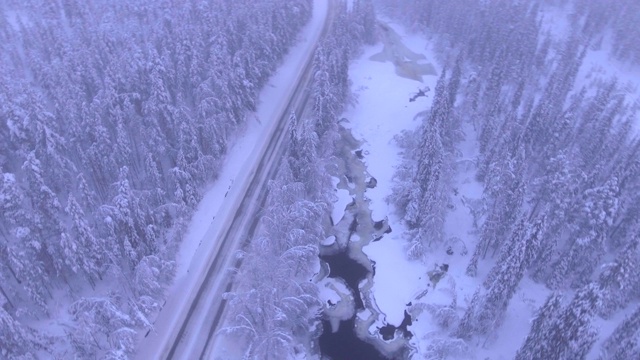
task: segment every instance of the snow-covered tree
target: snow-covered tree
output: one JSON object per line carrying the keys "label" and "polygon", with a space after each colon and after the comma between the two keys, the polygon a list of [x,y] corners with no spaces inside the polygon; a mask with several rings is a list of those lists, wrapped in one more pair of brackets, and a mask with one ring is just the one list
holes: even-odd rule
{"label": "snow-covered tree", "polygon": [[320,199],[322,191],[326,187],[329,180],[326,175],[326,172],[322,171],[322,163],[319,163],[320,158],[319,149],[319,140],[311,121],[308,120],[298,121],[294,113],[292,113],[289,120],[289,143],[287,151],[288,153],[290,168],[294,180],[298,182],[304,183],[306,191],[312,199]]}
{"label": "snow-covered tree", "polygon": [[352,15],[354,23],[352,26],[359,29],[358,33],[360,40],[366,44],[371,45],[375,43],[377,38],[376,31],[377,33],[377,29],[376,17],[373,2],[372,0],[355,0],[352,7]]}
{"label": "snow-covered tree", "polygon": [[525,342],[518,351],[515,358],[517,360],[533,360],[544,354],[550,354],[553,349],[550,349],[551,341],[552,327],[557,320],[562,309],[562,296],[558,293],[553,293],[547,299],[543,305],[538,310],[531,324],[531,328]]}
{"label": "snow-covered tree", "polygon": [[638,340],[639,336],[640,322],[640,308],[638,308],[629,316],[624,319],[616,328],[611,335],[607,338],[602,347],[600,359],[612,359],[619,360],[636,358],[640,353],[640,344]]}
{"label": "snow-covered tree", "polygon": [[58,272],[63,270],[63,257],[60,251],[59,239],[62,232],[62,225],[61,221],[63,210],[56,194],[47,185],[44,179],[40,161],[36,157],[34,152],[30,152],[22,167],[27,179],[28,193],[30,200],[30,209],[31,215],[29,216],[28,233],[24,233],[31,245],[38,254],[38,260],[42,261],[46,270],[50,273]]}
{"label": "snow-covered tree", "polygon": [[72,246],[63,246],[63,249],[67,251],[65,254],[65,262],[69,261],[77,266],[73,271],[83,270],[89,281],[93,283],[96,279],[101,277],[101,272],[100,267],[104,261],[105,253],[105,244],[93,235],[93,231],[87,223],[85,214],[73,195],[69,195],[67,202],[66,212],[71,218],[71,226],[68,234],[63,232],[63,238]]}
{"label": "snow-covered tree", "polygon": [[137,298],[138,297],[137,301],[142,312],[147,315],[160,308],[161,301],[163,298],[165,288],[170,281],[175,272],[175,262],[164,260],[154,255],[147,255],[138,264],[135,269],[134,277],[132,281]]}
{"label": "snow-covered tree", "polygon": [[497,263],[493,269],[486,285],[486,291],[477,291],[471,303],[467,309],[455,334],[462,338],[469,338],[474,335],[484,334],[489,335],[499,327],[502,321],[509,302],[515,293],[524,273],[526,265],[525,260],[527,256],[527,247],[530,240],[520,232],[515,235],[519,238],[511,243],[514,246],[505,251],[502,261]]}
{"label": "snow-covered tree", "polygon": [[580,202],[581,217],[575,220],[574,224],[576,229],[573,233],[574,240],[553,267],[553,271],[548,281],[548,285],[555,289],[570,281],[575,286],[581,286],[589,280],[594,270],[605,252],[605,239],[607,230],[612,224],[618,210],[618,198],[619,194],[618,181],[617,177],[613,177],[603,185],[585,191]]}
{"label": "snow-covered tree", "polygon": [[[535,220],[534,224],[529,224],[526,216],[521,216],[511,235],[510,239],[503,244],[500,254],[497,260],[497,264],[505,264],[509,259],[517,248],[524,247],[524,252],[520,270],[523,274],[531,265],[533,261],[540,251],[542,240],[544,233],[546,221],[546,216]],[[503,267],[496,265],[491,269],[484,282],[484,287],[489,287],[495,280]]]}
{"label": "snow-covered tree", "polygon": [[520,360],[544,358],[549,359],[584,359],[597,338],[598,331],[592,326],[592,320],[597,310],[601,296],[601,289],[595,284],[589,284],[577,292],[570,304],[561,310],[561,296],[557,293],[550,295],[546,302],[539,310],[534,320],[529,334],[525,342],[516,355],[516,359]]}
{"label": "snow-covered tree", "polygon": [[621,251],[613,262],[603,265],[604,270],[599,277],[599,283],[605,291],[602,305],[601,314],[605,316],[609,315],[618,309],[627,305],[631,300],[640,297],[640,275],[637,270],[640,266],[640,249],[639,238],[635,237]]}
{"label": "snow-covered tree", "polygon": [[[114,347],[118,349],[122,345],[120,341],[116,341],[111,344],[108,343],[114,336],[118,337],[118,333],[123,331],[127,332],[133,324],[133,321],[129,315],[120,308],[119,298],[112,296],[106,296],[104,297],[98,297],[82,298],[73,303],[69,308],[69,312],[75,324],[68,334],[71,342],[79,355],[88,356],[95,356],[98,350]],[[128,350],[131,351],[134,349],[130,346]]]}
{"label": "snow-covered tree", "polygon": [[329,73],[329,55],[331,52],[331,43],[326,43],[316,51],[313,64],[314,74],[312,89],[313,95],[313,113],[315,117],[317,133],[321,136],[330,129],[332,123],[336,120],[337,114],[337,105],[338,99],[336,99],[335,94]]}
{"label": "snow-covered tree", "polygon": [[549,331],[548,352],[540,353],[537,355],[552,359],[584,359],[597,339],[598,335],[598,331],[592,323],[593,319],[600,304],[602,295],[602,291],[597,284],[591,283],[580,289],[555,321]]}
{"label": "snow-covered tree", "polygon": [[0,347],[0,356],[7,359],[37,359],[37,351],[43,349],[44,345],[38,337],[36,331],[23,325],[18,321],[0,305],[0,343],[3,347]]}
{"label": "snow-covered tree", "polygon": [[468,275],[475,276],[477,261],[486,257],[491,249],[494,255],[501,247],[509,235],[512,226],[516,221],[521,208],[525,192],[525,186],[523,177],[524,171],[524,154],[521,147],[515,157],[509,160],[498,170],[500,174],[495,181],[493,186],[488,185],[486,190],[485,196],[490,198],[490,209],[481,228],[480,240],[476,246],[474,253],[466,271]]}
{"label": "snow-covered tree", "polygon": [[449,105],[452,109],[456,105],[456,101],[461,82],[463,61],[463,57],[460,53],[456,59],[455,64],[453,68],[451,76],[447,85],[447,92],[449,96]]}

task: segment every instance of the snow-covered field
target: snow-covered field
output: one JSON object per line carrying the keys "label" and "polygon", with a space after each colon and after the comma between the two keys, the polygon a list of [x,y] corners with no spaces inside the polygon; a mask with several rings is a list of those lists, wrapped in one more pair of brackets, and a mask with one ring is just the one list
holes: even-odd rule
{"label": "snow-covered field", "polygon": [[209,257],[216,247],[217,233],[221,226],[227,210],[240,200],[244,194],[240,185],[249,177],[250,173],[263,145],[268,139],[264,134],[269,133],[277,121],[288,100],[288,95],[291,91],[305,58],[311,53],[320,34],[327,12],[328,4],[322,0],[314,0],[313,18],[301,33],[299,43],[293,47],[267,85],[260,93],[258,109],[255,113],[249,114],[246,128],[238,132],[235,140],[230,140],[230,146],[219,177],[206,192],[192,218],[177,256],[177,272],[175,280],[171,287],[167,289],[168,297],[154,324],[155,329],[140,341],[137,353],[137,359],[159,359],[167,340],[178,325],[182,313],[188,306],[189,296],[195,289],[200,273],[204,271],[203,264]]}

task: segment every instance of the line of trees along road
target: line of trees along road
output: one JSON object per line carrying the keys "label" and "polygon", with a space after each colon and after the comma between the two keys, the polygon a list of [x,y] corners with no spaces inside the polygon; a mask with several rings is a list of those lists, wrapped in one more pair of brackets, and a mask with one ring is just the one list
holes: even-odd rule
{"label": "line of trees along road", "polygon": [[0,4],[0,237],[0,358],[31,359],[41,354],[61,358],[93,358],[124,359],[134,351],[136,330],[151,328],[150,320],[164,301],[164,289],[173,277],[175,250],[184,232],[185,222],[200,199],[205,185],[215,180],[230,137],[244,125],[247,112],[255,110],[257,94],[311,15],[312,0],[192,1],[72,1],[8,0]]}
{"label": "line of trees along road", "polygon": [[[638,44],[627,24],[638,15],[637,2],[571,1],[496,1],[482,2],[463,0],[437,2],[380,0],[390,12],[414,28],[434,36],[439,56],[452,75],[442,72],[430,111],[426,111],[419,131],[402,137],[408,156],[397,176],[398,181],[393,198],[404,216],[413,238],[409,254],[421,258],[449,243],[442,236],[444,219],[453,191],[448,186],[457,156],[455,148],[460,121],[472,122],[477,131],[480,154],[477,160],[477,178],[485,185],[482,201],[476,206],[478,241],[466,270],[469,276],[478,276],[478,263],[491,258],[498,260],[472,298],[465,313],[456,317],[455,324],[445,329],[451,349],[442,346],[433,354],[453,354],[462,348],[458,339],[495,338],[509,303],[525,275],[555,291],[539,311],[527,339],[516,357],[521,360],[538,358],[555,359],[585,359],[599,335],[592,321],[596,315],[607,319],[640,299],[640,253],[638,248],[640,209],[640,143],[633,129],[638,120],[638,103],[629,98],[624,81],[614,77],[581,85],[577,80],[584,59],[593,50],[605,49],[628,66],[638,66]],[[630,328],[637,318],[637,312],[623,322],[601,349],[602,359],[639,357],[638,328]],[[542,27],[543,10],[569,13],[567,34],[556,38]],[[576,291],[573,298],[563,309],[559,293]]]}

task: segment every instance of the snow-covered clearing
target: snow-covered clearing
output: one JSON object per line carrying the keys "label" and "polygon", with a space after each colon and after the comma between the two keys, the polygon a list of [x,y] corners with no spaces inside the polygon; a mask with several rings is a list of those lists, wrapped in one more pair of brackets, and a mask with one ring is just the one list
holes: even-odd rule
{"label": "snow-covered clearing", "polygon": [[177,266],[177,273],[174,283],[167,289],[168,297],[154,324],[155,329],[140,341],[137,353],[138,359],[160,359],[167,340],[176,328],[181,315],[189,306],[190,294],[197,290],[196,286],[204,272],[203,265],[216,249],[217,235],[228,213],[241,199],[244,194],[245,186],[240,185],[247,183],[261,154],[261,150],[269,139],[265,134],[269,134],[284,110],[305,62],[312,52],[321,32],[328,8],[327,2],[323,0],[314,0],[313,18],[300,34],[299,43],[293,47],[267,85],[260,93],[258,109],[254,114],[248,114],[247,127],[235,134],[236,139],[229,142],[230,146],[219,177],[206,192],[192,218],[176,258]]}

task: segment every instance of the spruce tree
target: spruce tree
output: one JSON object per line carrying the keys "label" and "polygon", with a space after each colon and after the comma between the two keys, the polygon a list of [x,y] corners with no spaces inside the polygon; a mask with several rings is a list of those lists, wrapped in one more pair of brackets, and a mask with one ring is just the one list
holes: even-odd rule
{"label": "spruce tree", "polygon": [[525,342],[516,354],[515,360],[533,360],[538,359],[547,354],[551,353],[552,349],[548,348],[551,346],[550,340],[551,330],[558,318],[562,309],[562,296],[557,292],[551,294],[544,303],[538,310],[532,322],[530,330]]}
{"label": "spruce tree", "polygon": [[632,314],[624,319],[615,329],[611,335],[607,339],[602,346],[600,359],[614,359],[618,360],[627,359],[632,359],[637,358],[637,355],[640,354],[640,343],[637,341],[640,336],[640,307],[638,307]]}

